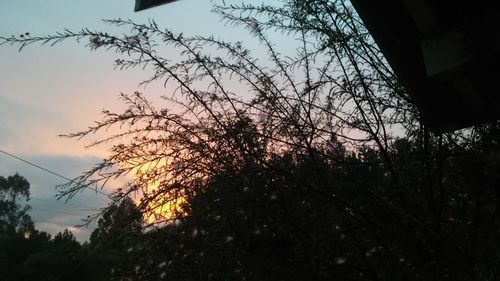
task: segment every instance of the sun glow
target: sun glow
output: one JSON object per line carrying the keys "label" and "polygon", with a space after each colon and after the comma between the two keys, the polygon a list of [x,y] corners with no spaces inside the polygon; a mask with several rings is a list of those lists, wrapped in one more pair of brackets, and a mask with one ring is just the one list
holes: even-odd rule
{"label": "sun glow", "polygon": [[187,202],[184,196],[176,194],[177,195],[170,195],[168,194],[154,201],[150,201],[147,205],[147,210],[143,214],[145,220],[148,224],[161,223],[167,223],[171,221],[184,216],[188,214],[183,210],[183,205]]}
{"label": "sun glow", "polygon": [[135,201],[136,205],[141,206],[144,220],[147,224],[166,223],[187,215],[183,207],[187,202],[185,194],[182,190],[178,190],[162,191],[158,181],[147,175],[156,175],[158,171],[165,171],[172,164],[171,161],[162,161],[148,162],[141,159],[137,159],[131,163],[143,163],[140,165],[132,165],[136,168],[132,169],[134,177],[142,179],[141,182],[146,187],[142,189],[142,193],[138,195]]}

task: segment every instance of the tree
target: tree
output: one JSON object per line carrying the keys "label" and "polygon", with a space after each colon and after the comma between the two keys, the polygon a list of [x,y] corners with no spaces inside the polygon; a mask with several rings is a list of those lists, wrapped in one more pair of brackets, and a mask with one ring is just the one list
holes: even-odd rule
{"label": "tree", "polygon": [[56,248],[60,248],[61,251],[68,252],[74,252],[79,249],[80,245],[76,240],[75,236],[67,229],[66,228],[63,232],[59,232],[59,233],[55,235],[53,241],[52,241]]}
{"label": "tree", "polygon": [[101,264],[94,266],[94,269],[99,268],[99,275],[102,280],[108,280],[112,278],[120,279],[131,276],[135,273],[133,261],[137,258],[131,252],[141,246],[141,241],[143,226],[143,216],[141,212],[130,197],[125,197],[123,200],[105,211],[102,215],[98,222],[98,226],[91,234],[89,246],[89,255],[87,259],[87,263],[98,260]]}
{"label": "tree", "polygon": [[[52,240],[45,240],[43,247],[33,248],[30,253],[17,267],[16,277],[20,280],[66,280],[70,279],[75,280],[86,280],[81,278],[87,272],[82,272],[82,262],[79,253],[81,249],[80,243],[76,240],[74,235],[67,229],[56,234]],[[37,231],[36,236],[30,239],[31,243],[28,245],[33,247],[43,236]]]}
{"label": "tree", "polygon": [[19,233],[22,235],[33,230],[34,226],[28,212],[30,208],[28,205],[22,205],[22,201],[28,201],[30,194],[29,190],[30,186],[29,182],[23,177],[17,174],[5,178],[0,175],[0,237],[12,235]]}
{"label": "tree", "polygon": [[112,250],[125,251],[134,244],[138,236],[142,235],[143,223],[142,214],[131,198],[127,197],[118,204],[113,206],[103,213],[102,218],[99,219],[97,228],[92,233],[90,239],[90,247],[97,249]]}
{"label": "tree", "polygon": [[30,207],[24,203],[29,200],[30,192],[30,184],[25,178],[17,174],[5,178],[0,175],[0,250],[0,270],[4,279],[9,280],[22,280],[26,272],[36,267],[25,268],[24,263],[34,254],[44,251],[49,247],[50,241],[50,235],[46,233],[35,230],[34,225],[28,213]]}

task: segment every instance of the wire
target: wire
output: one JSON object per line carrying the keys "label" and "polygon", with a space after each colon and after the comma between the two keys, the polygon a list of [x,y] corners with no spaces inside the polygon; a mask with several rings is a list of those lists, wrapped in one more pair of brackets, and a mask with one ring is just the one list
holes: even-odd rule
{"label": "wire", "polygon": [[[0,152],[16,159],[32,166],[42,170],[46,172],[66,180],[75,184],[80,185],[75,181],[58,173],[33,163],[15,155],[6,151],[0,148]],[[112,196],[111,195],[105,192],[95,189],[91,188],[87,186],[81,186],[83,187],[104,195],[108,197]]]}

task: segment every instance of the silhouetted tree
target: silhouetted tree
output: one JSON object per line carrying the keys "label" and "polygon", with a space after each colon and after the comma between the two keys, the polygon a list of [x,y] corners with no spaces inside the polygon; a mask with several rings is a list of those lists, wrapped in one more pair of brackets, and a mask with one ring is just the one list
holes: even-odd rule
{"label": "silhouetted tree", "polygon": [[29,193],[30,184],[25,178],[17,174],[5,178],[0,175],[0,237],[12,235],[16,233],[29,235],[29,232],[34,229],[32,221],[28,213],[30,207],[24,203],[29,200],[30,192]]}
{"label": "silhouetted tree", "polygon": [[143,219],[142,214],[131,198],[127,197],[125,199],[113,206],[103,213],[98,222],[98,226],[92,233],[90,239],[90,246],[96,249],[113,250],[126,251],[128,247],[133,246],[137,239],[142,233],[143,225]]}
{"label": "silhouetted tree", "polygon": [[22,176],[16,174],[5,178],[0,175],[0,269],[2,273],[2,278],[9,280],[17,280],[18,272],[20,269],[19,265],[32,251],[31,246],[29,242],[30,236],[34,231],[33,223],[28,213],[29,206],[24,204],[29,198],[29,182]]}
{"label": "silhouetted tree", "polygon": [[75,274],[81,270],[81,262],[79,257],[79,253],[81,246],[74,236],[69,230],[65,229],[65,230],[55,235],[48,245],[38,250],[33,250],[29,256],[25,259],[19,267],[17,274],[23,278],[22,280],[66,280],[70,279],[75,280],[83,280]]}
{"label": "silhouetted tree", "polygon": [[131,264],[133,259],[132,251],[140,246],[143,227],[143,216],[131,198],[125,197],[123,200],[105,211],[102,215],[98,222],[98,226],[91,234],[89,246],[89,256],[87,260],[89,263],[93,259],[99,260],[101,264],[99,266],[102,280],[109,280],[112,278],[120,279],[131,276],[134,272],[134,266]]}

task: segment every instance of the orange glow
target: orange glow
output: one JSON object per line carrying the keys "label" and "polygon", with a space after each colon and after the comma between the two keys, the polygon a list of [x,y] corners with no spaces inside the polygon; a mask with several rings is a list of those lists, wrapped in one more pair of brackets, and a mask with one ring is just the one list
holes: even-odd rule
{"label": "orange glow", "polygon": [[173,219],[187,215],[187,213],[182,209],[182,205],[186,203],[185,197],[181,196],[167,196],[169,195],[163,197],[159,200],[149,202],[148,207],[149,211],[147,211],[143,214],[144,218],[147,223],[151,224],[159,222],[166,222]]}
{"label": "orange glow", "polygon": [[[146,208],[143,211],[143,217],[146,223],[150,224],[166,222],[187,215],[187,213],[182,209],[182,205],[187,202],[185,197],[181,192],[176,190],[167,192],[156,198],[147,202]],[[153,163],[139,159],[132,162],[137,163],[142,163],[142,165],[138,166],[132,170],[136,177],[147,178],[147,175],[154,174],[155,171],[164,169],[167,165],[171,165],[170,161],[162,160],[164,161],[157,161]],[[157,192],[159,192],[159,185],[157,181],[151,180],[147,180],[147,188],[142,192],[147,192],[148,195],[153,195]],[[138,206],[140,203],[140,199],[146,194],[141,194],[135,201]]]}

